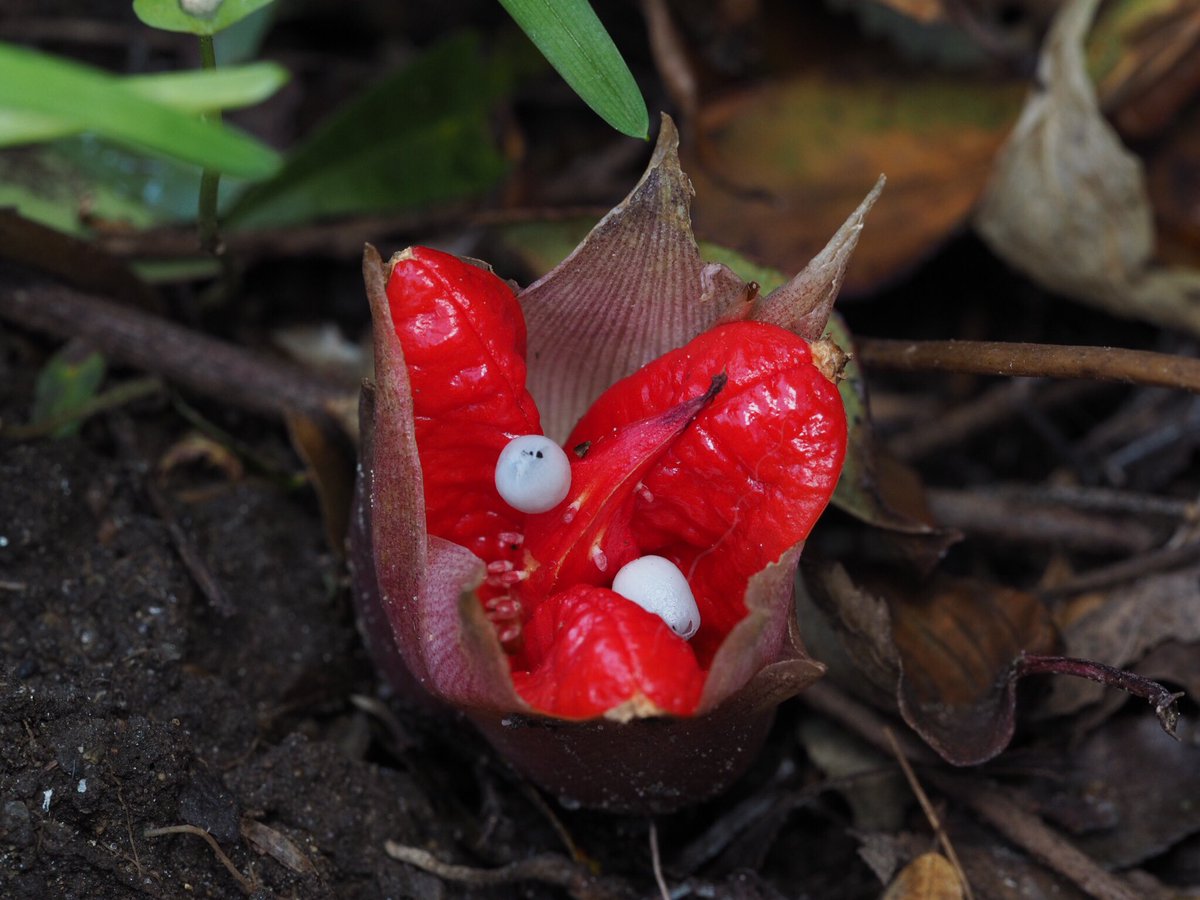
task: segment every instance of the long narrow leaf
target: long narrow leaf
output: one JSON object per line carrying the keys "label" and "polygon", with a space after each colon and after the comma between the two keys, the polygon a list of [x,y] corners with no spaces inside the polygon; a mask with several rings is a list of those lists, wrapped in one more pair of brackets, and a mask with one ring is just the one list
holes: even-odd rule
{"label": "long narrow leaf", "polygon": [[204,121],[138,95],[116,77],[104,71],[9,44],[0,44],[0,108],[57,117],[71,122],[79,130],[91,130],[117,141],[248,179],[269,176],[281,164],[277,153],[250,137],[232,129]]}
{"label": "long narrow leaf", "polygon": [[[182,112],[195,113],[246,107],[261,102],[276,92],[288,79],[288,71],[273,63],[263,62],[245,66],[123,77],[120,83],[141,97],[170,106]],[[77,120],[44,113],[0,108],[0,146],[47,141],[83,131]]]}
{"label": "long narrow leaf", "polygon": [[612,40],[586,0],[499,0],[504,7],[561,76],[594,111],[620,132],[634,137],[647,138],[649,125],[647,109],[637,84]]}

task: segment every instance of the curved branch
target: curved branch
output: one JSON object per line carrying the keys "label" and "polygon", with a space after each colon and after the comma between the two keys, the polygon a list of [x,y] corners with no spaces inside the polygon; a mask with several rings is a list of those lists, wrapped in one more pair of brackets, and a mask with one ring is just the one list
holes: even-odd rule
{"label": "curved branch", "polygon": [[987,375],[1103,380],[1180,389],[1200,393],[1200,360],[1182,356],[1121,348],[1023,343],[960,341],[905,341],[859,337],[856,341],[856,356],[866,367],[898,371],[963,373]]}

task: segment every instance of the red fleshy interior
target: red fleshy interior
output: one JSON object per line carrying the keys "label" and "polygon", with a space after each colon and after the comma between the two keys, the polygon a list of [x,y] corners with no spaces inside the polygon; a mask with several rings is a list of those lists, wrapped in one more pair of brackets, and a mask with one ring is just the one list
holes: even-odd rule
{"label": "red fleshy interior", "polygon": [[513,679],[517,692],[536,708],[566,717],[596,716],[630,701],[647,700],[662,712],[686,716],[697,706],[705,678],[687,642],[680,639],[660,618],[606,588],[575,584],[540,603],[525,626],[525,669],[514,666]]}
{"label": "red fleshy interior", "polygon": [[[729,631],[744,615],[747,580],[805,537],[836,486],[846,439],[844,414],[836,388],[815,368],[806,342],[777,326],[745,322],[716,327],[612,386],[581,419],[565,446],[572,461],[572,491],[558,508],[531,516],[510,509],[495,491],[494,466],[500,451],[513,436],[540,432],[537,409],[525,388],[524,321],[511,288],[490,273],[438,251],[415,248],[395,258],[387,286],[391,312],[412,382],[416,437],[422,462],[429,532],[468,547],[487,563],[489,576],[480,596],[510,656],[515,688],[537,710],[564,718],[592,718],[631,701],[674,715],[694,712],[713,656]],[[702,628],[690,643],[678,637],[656,616],[608,589],[621,564],[650,552],[671,558],[686,575],[701,611]],[[716,397],[705,396],[715,375],[728,380]],[[586,441],[590,445],[582,458],[571,450]]]}

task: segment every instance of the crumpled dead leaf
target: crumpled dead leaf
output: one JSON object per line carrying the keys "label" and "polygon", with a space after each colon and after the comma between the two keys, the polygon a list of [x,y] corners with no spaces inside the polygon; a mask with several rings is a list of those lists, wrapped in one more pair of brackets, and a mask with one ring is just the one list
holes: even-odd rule
{"label": "crumpled dead leaf", "polygon": [[1038,82],[996,163],[994,173],[975,218],[976,228],[995,253],[1047,288],[1118,314],[1200,333],[1200,270],[1155,267],[1153,260],[1155,240],[1153,218],[1141,162],[1126,149],[1099,111],[1095,90],[1085,68],[1083,42],[1100,0],[1069,0],[1057,15],[1039,61]]}
{"label": "crumpled dead leaf", "polygon": [[[1131,586],[1121,586],[1111,591],[1100,604],[1061,626],[1066,655],[1103,660],[1114,666],[1124,667],[1143,658],[1150,650],[1169,640],[1200,642],[1200,566],[1149,576]],[[1100,700],[1107,690],[1103,685],[1080,679],[1054,679],[1049,696],[1037,705],[1041,715],[1068,715]]]}
{"label": "crumpled dead leaf", "polygon": [[866,383],[860,366],[855,360],[853,338],[837,315],[830,319],[830,335],[850,356],[838,384],[848,421],[848,446],[842,473],[832,503],[867,524],[882,530],[882,540],[875,543],[881,553],[907,560],[921,573],[928,572],[954,543],[961,539],[961,533],[940,526],[929,510],[923,482],[916,471],[894,457],[875,438]]}
{"label": "crumpled dead leaf", "polygon": [[1056,819],[1068,822],[1073,806],[1081,808],[1080,822],[1089,822],[1088,812],[1098,807],[1106,812],[1106,827],[1096,828],[1095,824],[1072,838],[1079,846],[1107,867],[1124,868],[1154,857],[1200,829],[1200,747],[1193,738],[1166,742],[1153,718],[1139,715],[1114,719],[1088,737],[1082,745],[1070,752],[1059,765],[1061,775],[1043,791]]}
{"label": "crumpled dead leaf", "polygon": [[814,657],[828,664],[833,681],[846,683],[876,703],[885,695],[906,721],[940,756],[955,765],[976,765],[996,756],[1007,747],[1015,728],[1017,665],[1022,654],[1052,653],[1059,639],[1046,609],[1035,595],[986,583],[937,575],[919,582],[895,571],[856,584],[840,566],[806,569],[805,590],[798,591],[798,610],[806,639]]}

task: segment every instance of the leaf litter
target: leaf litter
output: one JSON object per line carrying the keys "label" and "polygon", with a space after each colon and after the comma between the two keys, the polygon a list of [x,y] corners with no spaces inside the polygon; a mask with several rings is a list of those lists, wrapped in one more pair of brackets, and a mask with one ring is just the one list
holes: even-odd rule
{"label": "leaf litter", "polygon": [[[109,427],[102,419],[41,454],[22,444],[4,446],[7,497],[22,514],[16,566],[0,582],[32,624],[7,623],[0,633],[24,680],[46,692],[39,702],[19,688],[6,696],[5,743],[19,750],[0,772],[21,799],[4,807],[3,834],[24,866],[19,889],[35,891],[44,854],[75,854],[72,874],[101,892],[115,880],[132,889],[144,873],[165,892],[176,875],[217,895],[234,885],[199,841],[169,836],[138,840],[146,831],[174,826],[146,810],[176,809],[212,832],[241,872],[264,873],[263,891],[321,896],[340,886],[419,896],[474,896],[477,890],[386,859],[385,840],[438,848],[438,857],[497,872],[556,847],[552,830],[478,744],[458,745],[401,711],[417,739],[391,759],[361,717],[339,699],[373,686],[344,615],[321,590],[322,531],[313,505],[280,498],[277,486],[219,480],[206,492],[174,496],[211,567],[241,605],[231,621],[215,621],[123,475],[96,456]],[[1066,652],[1136,669],[1192,691],[1200,682],[1194,566],[1142,572],[1117,584],[1065,594],[1039,590],[1106,561],[1050,537],[1020,558],[975,538],[922,555],[901,552],[860,565],[823,599],[827,623],[804,630],[810,651],[830,664],[829,682],[871,704],[876,716],[901,716],[943,754],[973,763],[1014,745],[982,769],[959,772],[972,787],[934,777],[927,784],[951,805],[944,825],[978,894],[989,896],[1018,884],[1029,896],[1072,895],[1071,881],[1100,896],[1154,896],[1164,889],[1151,874],[1100,872],[1062,849],[1074,845],[1116,870],[1144,865],[1187,885],[1186,852],[1194,853],[1196,733],[1185,716],[1179,742],[1168,741],[1144,709],[1124,710],[1085,681],[1062,679],[1014,686],[1009,673],[1021,653]],[[819,861],[812,858],[813,837],[844,821],[844,811],[824,797],[794,745],[797,734],[816,759],[816,739],[791,708],[746,787],[702,809],[705,824],[725,832],[726,863],[751,862],[756,872],[726,876],[713,852],[693,857],[678,887],[733,896],[777,896],[789,884],[823,896],[879,893],[889,876],[924,858],[912,872],[926,892],[949,884],[941,864],[920,855],[931,846],[928,828],[916,818],[886,840],[895,858],[876,878],[856,859],[868,836],[825,837]],[[925,494],[925,482],[962,482],[962,445],[953,445],[912,467],[890,466],[887,428],[859,431],[873,473],[847,482],[866,499],[857,523],[834,518],[809,552],[855,561],[859,551],[923,529],[945,532],[927,504],[899,504],[907,517],[885,518],[881,498]],[[651,884],[638,825],[564,810],[570,829],[621,889]],[[723,818],[754,795],[755,781],[774,813],[759,829]],[[1158,472],[1158,488],[1185,502],[1190,482],[1186,457]],[[668,863],[696,828],[685,815],[660,821]],[[45,561],[57,551],[90,576],[65,588]],[[555,863],[551,881],[588,897],[587,872]],[[114,838],[102,863],[88,854],[83,828],[97,826]],[[66,479],[72,490],[36,500],[20,483],[32,473],[38,485]],[[7,384],[3,412],[29,401],[29,376]],[[99,693],[102,705],[79,718],[75,682]],[[110,686],[145,703],[144,719],[103,694]],[[156,614],[147,582],[184,601]],[[153,445],[166,448],[178,437],[169,421],[155,420]],[[943,769],[914,742],[903,751],[939,777]],[[287,560],[309,559],[299,572],[272,572],[282,542]],[[1032,855],[1021,854],[978,827],[977,815]],[[971,396],[961,383],[935,385],[953,404]],[[82,587],[85,597],[118,615],[100,618],[71,596]],[[1046,388],[1035,383],[1022,402],[1027,418]],[[95,806],[105,784],[114,786],[123,803]],[[109,748],[113,768],[99,769],[93,745]],[[1059,462],[1034,477],[1080,475]],[[119,658],[149,660],[114,669],[106,659],[115,648]],[[42,791],[52,789],[51,815],[39,817]],[[166,778],[145,777],[147,753]],[[85,772],[88,793],[64,779]],[[1184,438],[1177,433],[1159,444],[1177,451]],[[226,793],[205,787],[216,769]],[[1006,807],[985,787],[1002,784]],[[201,733],[220,742],[220,750],[192,738]],[[847,715],[829,720],[858,734]],[[1178,407],[1158,404],[1151,421]],[[1042,833],[1039,815],[1061,833]],[[881,377],[868,371],[874,400]],[[35,823],[50,842],[32,840]],[[1175,869],[1161,861],[1174,847]],[[349,657],[349,671],[329,666]],[[839,222],[863,194],[842,207]]]}

